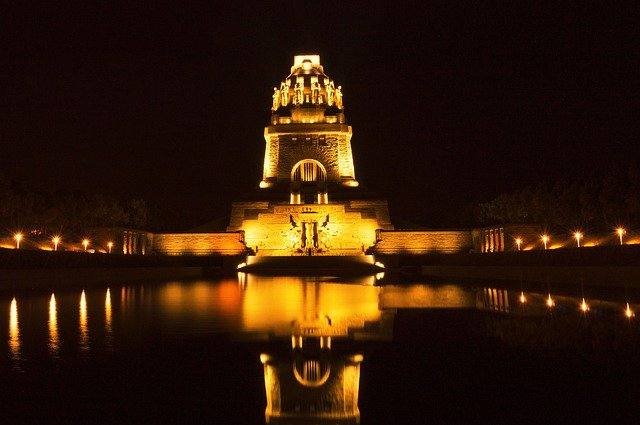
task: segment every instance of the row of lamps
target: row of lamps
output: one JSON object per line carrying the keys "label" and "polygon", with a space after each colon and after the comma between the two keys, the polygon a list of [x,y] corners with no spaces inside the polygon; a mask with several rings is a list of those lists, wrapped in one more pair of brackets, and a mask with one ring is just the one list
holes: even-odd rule
{"label": "row of lamps", "polygon": [[[59,245],[61,241],[61,236],[54,236],[51,241],[53,245],[54,251],[57,251]],[[20,249],[20,242],[22,241],[23,237],[22,233],[17,233],[13,236],[16,242],[16,249]],[[86,252],[91,241],[89,239],[85,238],[82,242],[83,247]],[[112,253],[113,242],[109,241],[107,244],[108,248],[108,253]]]}
{"label": "row of lamps", "polygon": [[[615,233],[619,236],[620,245],[624,244],[623,240],[623,236],[626,232],[625,228],[617,228]],[[577,247],[580,247],[580,240],[585,236],[580,231],[576,231],[573,235],[577,243]],[[543,244],[545,250],[547,249],[547,245],[550,240],[550,236],[546,234],[541,235],[541,240]],[[515,242],[517,246],[517,250],[520,252],[523,241],[522,237],[516,237]]]}

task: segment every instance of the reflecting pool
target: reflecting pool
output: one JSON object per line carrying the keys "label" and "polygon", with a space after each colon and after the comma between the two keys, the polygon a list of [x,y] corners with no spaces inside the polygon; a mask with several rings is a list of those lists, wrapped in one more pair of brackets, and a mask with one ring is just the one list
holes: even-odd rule
{"label": "reflecting pool", "polygon": [[486,282],[422,282],[378,285],[375,276],[346,280],[318,277],[264,277],[239,272],[237,277],[213,280],[174,281],[0,294],[0,417],[3,423],[346,423],[370,424],[594,422],[627,423],[637,421],[640,390],[640,292],[636,289],[590,289],[578,285],[553,288]]}

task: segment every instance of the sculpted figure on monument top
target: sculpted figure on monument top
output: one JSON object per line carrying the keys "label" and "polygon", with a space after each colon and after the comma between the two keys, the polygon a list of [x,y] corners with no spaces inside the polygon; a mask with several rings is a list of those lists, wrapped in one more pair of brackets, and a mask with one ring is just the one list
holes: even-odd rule
{"label": "sculpted figure on monument top", "polygon": [[289,95],[288,91],[289,89],[289,85],[285,85],[284,81],[283,83],[282,81],[280,90],[281,96],[281,102],[282,106],[287,106],[287,105],[289,101]]}
{"label": "sculpted figure on monument top", "polygon": [[318,100],[319,95],[320,87],[319,83],[316,81],[314,82],[312,82],[312,88],[311,86],[312,92],[312,103],[319,103]]}
{"label": "sculpted figure on monument top", "polygon": [[336,105],[338,108],[342,108],[343,107],[342,98],[342,91],[341,86],[339,86],[336,88],[335,95],[335,101]]}
{"label": "sculpted figure on monument top", "polygon": [[280,90],[279,90],[275,87],[273,88],[274,92],[272,96],[273,98],[272,111],[276,111],[278,108],[280,104]]}
{"label": "sculpted figure on monument top", "polygon": [[296,100],[293,104],[302,104],[303,102],[303,93],[304,87],[302,81],[297,81],[294,89],[296,93]]}
{"label": "sculpted figure on monument top", "polygon": [[327,86],[326,91],[327,89],[327,104],[330,106],[332,106],[334,102],[334,92],[335,90],[333,81],[331,81]]}

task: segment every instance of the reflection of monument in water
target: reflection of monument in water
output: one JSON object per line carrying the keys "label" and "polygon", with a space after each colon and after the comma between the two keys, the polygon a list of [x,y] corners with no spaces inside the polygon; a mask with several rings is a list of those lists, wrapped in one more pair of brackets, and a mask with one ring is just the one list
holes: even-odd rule
{"label": "reflection of monument in water", "polygon": [[[378,309],[379,288],[370,286],[349,286],[306,281],[294,278],[295,282],[281,283],[275,287],[269,284],[263,284],[254,275],[248,274],[244,283],[249,304],[274,296],[282,301],[271,308],[283,307],[283,314],[268,326],[269,351],[260,356],[264,369],[266,400],[265,418],[267,423],[359,423],[360,414],[358,405],[361,355],[355,342],[366,340],[388,340],[392,339],[394,310],[382,311]],[[261,301],[263,308],[251,308],[252,313],[244,319],[250,327],[259,326],[264,333],[266,329],[258,323],[269,305]],[[272,289],[278,290],[284,286],[284,292],[273,294]]]}
{"label": "reflection of monument in water", "polygon": [[[339,283],[316,282],[304,277],[268,277],[239,273],[240,284],[243,289],[243,326],[245,331],[270,343],[261,358],[264,368],[264,375],[267,404],[265,415],[267,423],[307,424],[312,423],[359,423],[360,415],[358,404],[360,375],[360,365],[364,358],[361,352],[366,341],[390,341],[393,336],[394,318],[398,308],[474,308],[475,296],[472,292],[450,285],[434,288],[419,286],[398,287],[394,286],[346,285]],[[363,276],[361,283],[368,282]]]}

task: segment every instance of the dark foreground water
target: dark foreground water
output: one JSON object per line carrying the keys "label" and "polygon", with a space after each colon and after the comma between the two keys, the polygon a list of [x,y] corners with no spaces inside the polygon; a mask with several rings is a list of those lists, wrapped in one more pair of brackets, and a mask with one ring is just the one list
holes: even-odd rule
{"label": "dark foreground water", "polygon": [[287,419],[292,423],[336,423],[359,420],[364,424],[481,423],[638,423],[640,416],[640,327],[634,311],[640,312],[640,294],[635,290],[586,290],[580,287],[550,288],[500,287],[493,284],[425,283],[373,286],[374,277],[345,282],[319,278],[265,278],[241,274],[238,278],[190,282],[165,282],[70,289],[51,292],[22,292],[0,295],[0,423],[161,423],[264,424],[266,410],[272,421]]}

